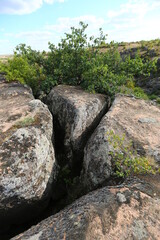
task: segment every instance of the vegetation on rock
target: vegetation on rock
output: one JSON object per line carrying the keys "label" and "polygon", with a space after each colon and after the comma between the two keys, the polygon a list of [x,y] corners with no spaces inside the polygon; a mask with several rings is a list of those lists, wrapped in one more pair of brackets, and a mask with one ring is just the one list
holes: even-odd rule
{"label": "vegetation on rock", "polygon": [[109,152],[109,154],[112,158],[113,163],[114,167],[114,175],[117,177],[127,177],[131,175],[139,174],[143,174],[147,173],[154,174],[157,172],[160,172],[160,168],[156,169],[156,165],[154,159],[152,159],[152,162],[148,157],[142,156],[139,155],[136,150],[134,150],[132,146],[132,142],[126,143],[125,138],[125,134],[122,135],[124,136],[120,136],[116,134],[111,130],[112,131],[107,132],[107,138],[109,142],[113,149]]}
{"label": "vegetation on rock", "polygon": [[27,117],[25,118],[20,121],[16,122],[16,124],[14,124],[18,127],[24,127],[32,125],[35,121],[36,120],[32,117]]}

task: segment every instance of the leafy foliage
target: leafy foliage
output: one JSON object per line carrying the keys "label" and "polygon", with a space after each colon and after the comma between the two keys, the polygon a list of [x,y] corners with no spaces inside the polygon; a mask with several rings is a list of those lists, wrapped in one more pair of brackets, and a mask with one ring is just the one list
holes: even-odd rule
{"label": "leafy foliage", "polygon": [[7,73],[6,78],[9,81],[19,81],[20,83],[29,85],[32,89],[35,96],[36,95],[38,91],[40,83],[40,81],[44,79],[44,75],[42,72],[42,70],[38,64],[34,63],[33,65],[29,64],[28,58],[24,56],[18,56],[15,54],[13,58],[14,59],[8,59],[8,62],[0,65],[0,71]]}
{"label": "leafy foliage", "polygon": [[137,77],[142,76],[149,76],[152,70],[152,72],[155,72],[156,70],[156,61],[151,61],[147,60],[146,62],[143,62],[143,60],[138,53],[137,53],[134,59],[131,59],[130,56],[127,56],[125,60],[122,64],[122,70],[129,75]]}
{"label": "leafy foliage", "polygon": [[108,132],[107,133],[107,139],[112,147],[114,149],[109,152],[109,153],[112,158],[113,164],[115,168],[115,176],[120,177],[124,177],[136,174],[141,174],[148,173],[155,174],[156,172],[155,166],[151,163],[150,159],[149,159],[144,156],[140,156],[137,152],[137,151],[132,148],[132,142],[126,143],[125,134],[122,137],[118,135],[114,134],[113,130],[112,130]]}
{"label": "leafy foliage", "polygon": [[[80,85],[85,89],[91,92],[98,92],[107,94],[113,97],[117,92],[130,91],[134,94],[139,94],[145,97],[142,90],[135,88],[133,79],[147,76],[156,72],[156,60],[143,60],[138,52],[137,53],[134,59],[129,56],[122,58],[118,49],[118,44],[113,41],[109,44],[106,43],[106,37],[103,33],[102,29],[100,29],[99,37],[95,38],[93,35],[88,39],[86,32],[87,25],[80,21],[80,28],[71,27],[71,33],[66,33],[65,36],[57,46],[49,42],[49,52],[41,52],[33,50],[24,44],[17,45],[13,59],[9,60],[7,64],[0,64],[0,70],[7,73],[7,78],[9,81],[16,80],[29,85],[33,90],[34,94],[37,95],[42,91],[48,93],[52,87],[59,84]],[[107,46],[107,50],[102,52],[103,46]]]}

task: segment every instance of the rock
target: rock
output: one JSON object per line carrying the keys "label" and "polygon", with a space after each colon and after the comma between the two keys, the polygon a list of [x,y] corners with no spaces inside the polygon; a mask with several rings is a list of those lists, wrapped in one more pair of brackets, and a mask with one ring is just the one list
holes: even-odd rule
{"label": "rock", "polygon": [[[115,187],[106,187],[99,189],[84,196],[79,199],[60,212],[44,220],[35,226],[34,226],[25,232],[11,239],[14,240],[40,240],[45,239],[60,240],[64,239],[69,240],[98,240],[104,240],[108,239],[115,240],[119,239],[123,240],[127,239],[129,240],[136,239],[140,240],[147,239],[151,239],[160,240],[160,190],[152,183],[150,178],[150,183],[138,180],[134,180],[132,184],[130,183]],[[158,187],[160,182],[159,179],[155,179]],[[117,195],[122,197],[117,198]],[[119,201],[120,198],[123,201]]]}
{"label": "rock", "polygon": [[0,228],[2,229],[12,224],[20,223],[34,217],[38,214],[45,208],[50,196],[50,190],[51,184],[56,175],[54,151],[51,139],[53,130],[52,121],[52,117],[46,105],[39,100],[35,100],[30,89],[16,82],[9,83],[2,82],[0,85]]}
{"label": "rock", "polygon": [[87,190],[97,188],[97,187],[107,183],[113,174],[113,166],[112,157],[109,151],[114,152],[112,144],[107,137],[107,133],[113,131],[115,135],[122,137],[125,133],[125,143],[132,141],[132,147],[137,151],[140,156],[146,155],[151,161],[156,162],[156,164],[160,163],[160,107],[155,105],[151,101],[147,101],[130,97],[118,95],[116,98],[109,112],[105,115],[96,129],[89,140],[85,148],[84,153],[83,170],[81,174],[81,178],[84,185],[86,186]]}
{"label": "rock", "polygon": [[123,60],[125,60],[126,57],[130,56],[132,60],[133,59],[136,57],[136,56],[138,49],[137,47],[131,47],[133,48],[129,48],[124,50],[120,52],[120,54]]}
{"label": "rock", "polygon": [[157,61],[157,71],[160,72],[160,58],[158,58]]}
{"label": "rock", "polygon": [[160,96],[160,77],[156,77],[154,78],[150,78],[143,80],[141,80],[137,81],[137,85],[142,88],[143,88],[143,89],[146,93],[151,95],[154,94],[152,95],[156,95]]}
{"label": "rock", "polygon": [[148,51],[148,55],[152,58],[157,56],[157,54],[156,49],[151,49]]}
{"label": "rock", "polygon": [[156,123],[156,120],[153,118],[141,118],[137,120],[141,123]]}
{"label": "rock", "polygon": [[117,195],[117,200],[121,203],[123,203],[127,201],[127,200],[124,194],[118,192]]}
{"label": "rock", "polygon": [[0,73],[0,82],[5,82],[6,81],[5,77],[5,73],[1,72]]}
{"label": "rock", "polygon": [[109,102],[108,98],[101,94],[91,94],[79,88],[81,87],[60,85],[52,89],[48,97],[48,106],[54,117],[55,129],[55,138],[56,140],[55,145],[58,152],[59,148],[58,156],[60,163],[62,158],[64,162],[65,162],[75,166],[75,168],[79,168],[78,163],[82,161],[83,155],[83,149],[90,134],[94,128],[99,122],[102,116],[104,115],[108,108]]}

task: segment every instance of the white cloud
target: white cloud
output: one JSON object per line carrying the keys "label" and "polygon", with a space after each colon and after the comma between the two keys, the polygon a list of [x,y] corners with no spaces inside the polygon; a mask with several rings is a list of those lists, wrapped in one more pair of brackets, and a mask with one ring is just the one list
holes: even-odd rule
{"label": "white cloud", "polygon": [[53,4],[55,2],[64,2],[64,0],[0,0],[0,14],[15,14],[19,15],[28,14],[33,12],[40,8],[41,8],[44,3],[51,4]]}
{"label": "white cloud", "polygon": [[148,40],[151,39],[160,37],[160,36],[157,30],[158,24],[159,21],[160,23],[160,14],[155,16],[154,15],[155,11],[157,11],[160,7],[160,0],[127,0],[129,1],[125,4],[121,5],[119,10],[117,11],[108,11],[107,15],[108,19],[108,23],[109,29],[108,33],[111,38],[117,41],[136,41],[144,39]]}
{"label": "white cloud", "polygon": [[119,16],[123,16],[124,14],[128,14],[135,15],[139,17],[143,17],[145,15],[150,11],[152,11],[158,7],[160,7],[160,0],[128,0],[128,2],[124,4],[121,4],[121,6],[119,10],[117,11],[108,11],[107,16],[110,18],[118,17]]}
{"label": "white cloud", "polygon": [[41,30],[43,31],[26,31],[18,33],[13,35],[12,38],[17,44],[15,46],[19,44],[20,43],[24,43],[28,46],[30,46],[33,48],[31,49],[40,50],[48,50],[48,43],[49,41],[52,42],[56,40],[57,38],[57,37],[53,32],[49,31],[45,31]]}
{"label": "white cloud", "polygon": [[0,39],[0,44],[7,43],[10,41],[6,39]]}
{"label": "white cloud", "polygon": [[3,33],[4,39],[0,40],[0,55],[5,54],[13,54],[13,50],[14,50],[16,46],[22,43],[26,44],[27,46],[31,46],[32,49],[37,50],[43,51],[44,50],[48,51],[48,42],[55,42],[55,40],[58,44],[59,39],[53,32],[44,30],[40,31],[36,30],[38,31],[28,31],[20,32],[16,34],[12,33]]}
{"label": "white cloud", "polygon": [[[25,31],[17,33],[4,33],[4,37],[8,39],[12,39],[12,43],[11,47],[6,47],[7,51],[6,53],[12,52],[16,45],[21,44],[19,43],[24,43],[28,46],[32,46],[32,49],[39,50],[48,50],[48,42],[52,42],[52,43],[56,44],[61,41],[60,40],[64,32],[68,32],[69,31],[71,26],[79,27],[78,26],[80,21],[84,22],[89,23],[89,28],[88,26],[89,33],[94,34],[98,33],[98,29],[104,24],[104,20],[101,18],[97,18],[94,16],[90,15],[88,16],[84,16],[73,18],[59,18],[56,23],[55,25],[48,25],[41,29],[43,30],[31,31]],[[1,54],[4,50],[0,48],[0,52]]]}
{"label": "white cloud", "polygon": [[59,33],[64,33],[64,32],[69,30],[71,26],[78,27],[80,21],[84,21],[83,22],[88,24],[88,31],[98,30],[99,28],[103,26],[104,22],[105,22],[103,18],[97,18],[96,16],[92,15],[84,15],[86,16],[82,16],[73,18],[58,18],[57,23],[52,25],[47,25],[44,27],[48,30],[51,30],[56,32]]}
{"label": "white cloud", "polygon": [[136,1],[132,0],[133,1],[129,1],[125,4],[122,4],[120,10],[118,11],[109,11],[108,13],[108,17],[111,18],[117,17],[127,14],[129,14],[134,15],[132,14],[139,16],[144,16],[148,10],[148,5],[146,1],[140,0]]}
{"label": "white cloud", "polygon": [[39,38],[40,36],[41,40],[43,37],[43,39],[47,39],[48,37],[52,35],[52,33],[48,31],[27,31],[25,32],[21,32],[17,34],[13,35],[17,38]]}
{"label": "white cloud", "polygon": [[[56,3],[56,0],[45,0],[43,1],[49,4],[53,4],[55,1]],[[57,0],[57,1],[58,2],[62,3],[66,0]]]}
{"label": "white cloud", "polygon": [[13,48],[14,50],[13,44],[7,39],[3,39],[1,40],[0,38],[0,55],[12,54],[13,52]]}
{"label": "white cloud", "polygon": [[[160,9],[160,0],[128,0],[126,4],[121,5],[118,11],[109,11],[106,16],[106,18],[97,17],[93,15],[88,15],[71,18],[64,17],[58,18],[56,22],[52,25],[48,25],[42,26],[42,30],[22,32],[16,34],[3,32],[4,38],[13,40],[10,43],[4,42],[1,44],[0,53],[7,49],[8,52],[20,43],[24,43],[30,46],[34,49],[39,50],[48,50],[48,43],[49,41],[57,44],[63,36],[64,32],[69,32],[71,26],[78,27],[80,21],[90,24],[89,25],[86,32],[89,36],[91,35],[98,36],[98,29],[101,27],[108,36],[108,41],[114,40],[117,41],[131,41],[148,40],[158,38],[160,38],[160,34],[158,30],[158,25],[160,22],[160,14],[158,14]],[[17,13],[18,10],[20,14],[28,12],[33,11],[41,7],[44,2],[47,4],[52,4],[56,1],[58,2],[62,2],[65,0],[29,0],[25,1],[17,0],[0,0],[0,12],[1,14],[4,10],[10,13],[12,12],[8,10],[5,10],[4,6],[10,6],[10,9],[16,10],[11,13]],[[17,2],[17,9],[15,7]],[[1,36],[2,34],[2,28],[1,30]],[[13,3],[9,5],[6,4]]]}

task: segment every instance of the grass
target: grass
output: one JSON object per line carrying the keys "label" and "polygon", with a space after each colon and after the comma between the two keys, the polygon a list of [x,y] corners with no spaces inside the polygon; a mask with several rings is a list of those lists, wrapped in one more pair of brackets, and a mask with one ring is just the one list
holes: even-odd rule
{"label": "grass", "polygon": [[32,125],[35,121],[35,119],[31,117],[27,117],[23,119],[24,120],[19,121],[14,125],[17,127],[24,127]]}

